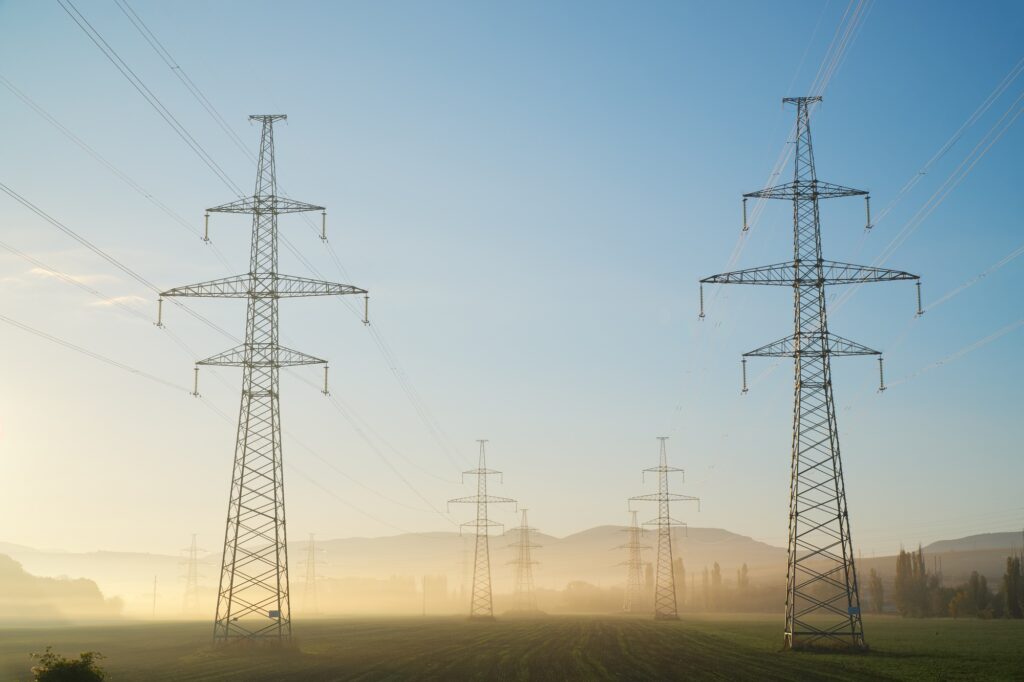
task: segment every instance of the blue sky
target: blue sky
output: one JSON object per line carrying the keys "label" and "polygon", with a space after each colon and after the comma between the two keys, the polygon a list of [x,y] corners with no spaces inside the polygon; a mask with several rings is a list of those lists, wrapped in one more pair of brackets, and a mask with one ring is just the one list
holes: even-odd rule
{"label": "blue sky", "polygon": [[[868,236],[857,199],[822,207],[826,258],[871,263],[942,185],[1024,91],[1021,75],[903,197],[893,200],[1021,59],[1024,11],[1018,3],[530,3],[149,3],[131,5],[252,150],[259,135],[245,120],[250,113],[288,113],[277,135],[279,180],[293,197],[328,206],[330,238],[354,284],[371,289],[373,323],[454,449],[440,448],[366,329],[342,305],[323,299],[284,302],[282,338],[290,345],[331,360],[333,392],[362,426],[364,437],[315,388],[316,370],[286,375],[282,385],[291,533],[329,537],[454,528],[443,501],[465,493],[455,472],[472,461],[475,438],[490,438],[493,466],[506,472],[499,494],[521,499],[537,528],[556,535],[627,520],[625,498],[646,492],[639,470],[656,462],[658,435],[671,435],[670,458],[688,471],[684,492],[702,497],[701,512],[679,510],[693,526],[718,526],[781,545],[785,540],[791,394],[788,365],[752,364],[753,391],[739,396],[739,354],[790,333],[789,292],[748,288],[708,292],[708,319],[697,322],[697,279],[724,269],[741,233],[740,194],[760,188],[784,147],[793,115],[779,99],[808,92],[847,11],[864,11],[812,121],[820,178],[872,190],[874,212],[891,209]],[[1023,526],[1020,327],[942,366],[935,364],[1024,317],[1019,298],[1022,257],[914,321],[914,287],[901,283],[862,288],[832,315],[833,332],[885,351],[890,391],[875,394],[876,366],[869,358],[836,361],[835,386],[855,546],[866,554],[928,540]],[[0,451],[6,484],[0,513],[19,522],[0,533],[5,540],[38,546],[175,551],[196,531],[212,545],[221,534],[235,429],[208,406],[236,417],[238,375],[203,373],[201,402],[3,325]],[[200,228],[203,209],[233,196],[141,98],[56,3],[0,2],[0,73],[147,191]],[[0,180],[164,288],[230,274],[202,243],[88,156],[5,88],[0,88],[6,138]],[[1024,131],[1018,120],[886,261],[923,276],[925,305],[987,269],[1024,242],[1017,201]],[[0,313],[185,387],[193,361],[158,330],[0,252]],[[111,1],[75,5],[237,184],[250,188],[255,170]],[[153,295],[1,194],[3,241],[154,315]],[[790,250],[789,209],[782,204],[767,206],[744,243],[736,268],[786,260]],[[237,273],[244,269],[249,226],[242,218],[215,217],[211,234]],[[203,358],[233,345],[177,310],[168,309],[168,326]],[[282,230],[325,276],[344,279],[308,224],[282,219]],[[236,302],[198,301],[195,308],[241,334],[245,308]],[[282,271],[308,276],[308,268],[284,251]]]}

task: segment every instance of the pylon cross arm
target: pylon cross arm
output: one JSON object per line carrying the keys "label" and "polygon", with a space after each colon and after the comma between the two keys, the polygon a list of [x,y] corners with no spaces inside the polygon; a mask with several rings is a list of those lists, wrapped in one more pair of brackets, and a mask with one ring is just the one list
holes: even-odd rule
{"label": "pylon cross arm", "polygon": [[700,280],[701,284],[745,284],[774,286],[860,284],[864,283],[909,280],[919,280],[919,276],[903,271],[824,260],[819,263],[791,261],[713,275]]}
{"label": "pylon cross arm", "polygon": [[208,213],[264,214],[268,213],[281,214],[318,211],[326,211],[325,207],[298,201],[278,196],[269,196],[247,197],[207,209]]}
{"label": "pylon cross arm", "polygon": [[687,523],[670,517],[658,517],[645,522],[641,525],[650,526],[659,526],[666,527],[664,526],[687,527]]}
{"label": "pylon cross arm", "polygon": [[647,468],[642,471],[647,472],[651,472],[655,473],[664,472],[671,473],[675,472],[680,473],[685,473],[685,470],[683,468],[664,466],[659,466],[657,467],[653,467]]}
{"label": "pylon cross arm", "polygon": [[476,495],[460,498],[456,498],[449,500],[449,504],[454,503],[479,503],[481,502],[489,504],[494,503],[516,503],[515,499],[488,495]]}
{"label": "pylon cross arm", "polygon": [[746,198],[777,199],[789,200],[798,199],[826,199],[855,196],[862,196],[870,194],[866,191],[847,187],[817,180],[801,180],[766,188],[742,195]]}
{"label": "pylon cross arm", "polygon": [[698,501],[699,498],[691,496],[673,493],[654,493],[650,494],[635,496],[629,498],[630,501]]}
{"label": "pylon cross arm", "polygon": [[795,357],[803,355],[821,356],[826,355],[845,356],[880,355],[881,352],[829,332],[825,333],[825,344],[821,342],[822,334],[814,332],[801,332],[784,338],[743,354],[743,357]]}
{"label": "pylon cross arm", "polygon": [[229,366],[280,367],[319,364],[326,364],[327,360],[319,358],[291,349],[277,345],[267,344],[253,344],[248,348],[244,344],[200,361],[195,364],[207,366]]}
{"label": "pylon cross arm", "polygon": [[462,472],[463,475],[499,475],[503,472],[496,470],[484,468],[476,468],[478,469],[467,470]]}
{"label": "pylon cross arm", "polygon": [[274,273],[252,275],[248,274],[228,277],[175,288],[162,292],[159,296],[166,297],[252,298],[283,298],[317,296],[367,294],[366,290],[354,286]]}

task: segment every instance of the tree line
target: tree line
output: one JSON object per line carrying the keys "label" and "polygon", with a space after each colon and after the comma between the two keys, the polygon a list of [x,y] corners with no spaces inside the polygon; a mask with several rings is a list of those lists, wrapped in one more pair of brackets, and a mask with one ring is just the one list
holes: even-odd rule
{"label": "tree line", "polygon": [[[916,551],[901,550],[896,559],[896,571],[891,602],[899,614],[905,617],[963,617],[1024,619],[1024,577],[1022,573],[1022,556],[1007,556],[1004,575],[994,590],[985,576],[973,571],[966,582],[956,586],[944,586],[941,571],[928,571],[923,551],[920,545]],[[881,576],[872,568],[869,576],[868,605],[872,612],[881,613],[886,610],[886,595]]]}

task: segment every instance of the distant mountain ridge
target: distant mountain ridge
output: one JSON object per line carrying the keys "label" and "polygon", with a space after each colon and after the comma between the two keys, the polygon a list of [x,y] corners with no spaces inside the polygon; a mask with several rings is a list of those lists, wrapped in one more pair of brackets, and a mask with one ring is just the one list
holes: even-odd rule
{"label": "distant mountain ridge", "polygon": [[956,539],[938,541],[931,543],[923,548],[926,553],[991,550],[1015,550],[1019,552],[1024,544],[1024,532],[998,532],[972,535]]}
{"label": "distant mountain ridge", "polygon": [[[96,582],[104,595],[123,597],[128,612],[147,615],[152,607],[153,580],[156,576],[160,611],[170,616],[180,610],[184,556],[127,552],[42,550],[0,541],[0,555],[8,555],[35,576],[86,578]],[[445,575],[451,589],[455,589],[472,574],[474,536],[442,531],[377,537],[353,537],[316,541],[322,563],[317,575],[327,578],[388,578],[400,575],[418,580],[425,575]],[[574,580],[602,586],[617,585],[624,581],[625,526],[603,525],[559,537],[536,532],[533,539],[541,546],[534,551],[536,584],[542,588],[561,589]],[[722,528],[676,528],[674,548],[690,577],[700,583],[700,574],[718,562],[726,580],[734,580],[735,572],[746,562],[751,580],[761,582],[784,580],[786,550]],[[1007,554],[1021,549],[1022,539],[1018,532],[980,534],[930,543],[924,549],[926,556],[941,561],[947,581],[962,581],[974,569],[991,579],[1000,579]],[[511,534],[490,536],[492,572],[496,592],[511,590],[512,570],[507,564],[513,557],[508,545],[516,539]],[[212,599],[220,564],[220,551],[200,556],[201,583]],[[301,562],[306,558],[307,541],[289,542],[293,591],[301,589]],[[895,561],[892,556],[859,559],[858,570],[866,574],[872,567],[887,577],[894,572]],[[654,560],[655,534],[648,530],[644,536],[645,560]]]}

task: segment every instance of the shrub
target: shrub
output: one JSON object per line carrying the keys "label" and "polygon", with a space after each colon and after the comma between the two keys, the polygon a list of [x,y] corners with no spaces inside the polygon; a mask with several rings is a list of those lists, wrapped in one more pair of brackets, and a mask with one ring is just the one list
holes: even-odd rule
{"label": "shrub", "polygon": [[39,664],[31,668],[35,682],[100,682],[105,679],[105,674],[96,662],[104,657],[99,652],[82,652],[78,658],[66,658],[52,651],[52,647],[48,646],[43,654],[31,654],[31,657],[38,660]]}

